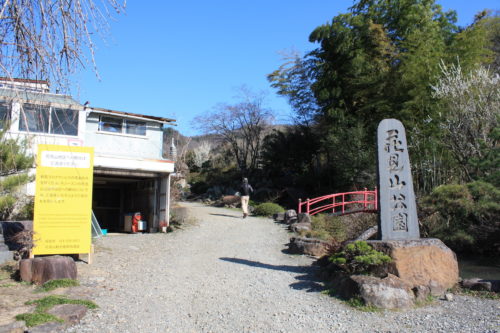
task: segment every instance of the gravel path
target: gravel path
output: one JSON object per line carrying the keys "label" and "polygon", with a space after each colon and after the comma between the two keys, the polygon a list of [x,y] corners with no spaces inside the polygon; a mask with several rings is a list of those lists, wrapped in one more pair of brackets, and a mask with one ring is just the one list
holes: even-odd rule
{"label": "gravel path", "polygon": [[452,302],[438,301],[433,305],[407,311],[390,311],[367,313],[352,309],[336,299],[321,293],[321,284],[315,280],[312,259],[304,256],[291,256],[282,252],[289,236],[283,226],[266,219],[250,217],[242,220],[239,212],[192,203],[183,203],[198,222],[181,230],[168,234],[116,235],[105,237],[99,241],[94,265],[78,264],[82,285],[92,288],[91,296],[101,308],[90,313],[77,325],[67,330],[71,332],[454,332],[500,332],[500,301],[457,296]]}

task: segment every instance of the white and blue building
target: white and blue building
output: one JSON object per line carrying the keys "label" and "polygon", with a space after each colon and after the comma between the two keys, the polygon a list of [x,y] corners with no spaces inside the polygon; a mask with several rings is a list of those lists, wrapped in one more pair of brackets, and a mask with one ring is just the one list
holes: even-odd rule
{"label": "white and blue building", "polygon": [[[162,220],[169,224],[170,196],[170,176],[174,171],[174,160],[166,158],[168,151],[164,152],[163,133],[166,126],[175,125],[174,119],[111,110],[83,105],[70,96],[50,93],[48,81],[0,78],[0,127],[4,128],[8,137],[25,139],[32,154],[36,155],[38,144],[47,144],[94,147],[94,180],[92,209],[102,228],[112,231],[130,231],[125,222],[125,216],[131,213],[140,212],[150,231],[156,230]],[[35,182],[27,184],[26,191],[28,195],[35,195]]]}

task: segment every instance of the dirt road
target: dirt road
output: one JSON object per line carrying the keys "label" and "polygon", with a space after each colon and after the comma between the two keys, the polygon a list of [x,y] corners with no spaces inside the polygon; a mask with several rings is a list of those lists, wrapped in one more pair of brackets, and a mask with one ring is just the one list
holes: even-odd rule
{"label": "dirt road", "polygon": [[434,305],[409,311],[366,313],[351,308],[340,301],[321,293],[322,286],[315,278],[312,258],[282,253],[290,236],[283,226],[268,219],[252,217],[242,220],[240,212],[219,208],[207,207],[197,203],[185,203],[196,223],[170,234],[113,235],[105,237],[98,242],[94,265],[78,264],[82,285],[93,288],[91,296],[101,308],[88,314],[80,324],[69,329],[70,332],[389,332],[426,332],[475,332],[492,331],[500,326],[497,314],[500,310],[498,301],[459,297],[453,302],[437,301]]}

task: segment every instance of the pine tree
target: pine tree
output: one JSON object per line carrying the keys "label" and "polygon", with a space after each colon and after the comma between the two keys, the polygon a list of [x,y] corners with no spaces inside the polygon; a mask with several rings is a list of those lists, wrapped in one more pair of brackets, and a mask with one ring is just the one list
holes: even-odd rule
{"label": "pine tree", "polygon": [[7,220],[19,218],[23,219],[31,218],[32,205],[30,200],[21,190],[22,186],[32,180],[28,173],[29,169],[33,166],[33,157],[27,153],[26,142],[7,137],[5,130],[0,130],[0,220]]}

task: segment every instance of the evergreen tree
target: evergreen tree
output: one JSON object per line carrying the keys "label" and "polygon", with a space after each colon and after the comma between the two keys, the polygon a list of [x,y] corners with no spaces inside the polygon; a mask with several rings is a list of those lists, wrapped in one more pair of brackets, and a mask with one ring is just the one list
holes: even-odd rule
{"label": "evergreen tree", "polygon": [[33,167],[33,158],[27,154],[25,142],[21,142],[11,138],[6,137],[6,132],[0,129],[0,220],[6,220],[18,218],[31,218],[31,204],[21,189],[21,187],[29,182],[31,178],[28,174],[28,170]]}
{"label": "evergreen tree", "polygon": [[[336,185],[332,189],[344,189],[369,186],[374,179],[375,162],[375,134],[378,123],[385,118],[399,118],[407,128],[416,189],[420,192],[429,192],[436,186],[459,176],[459,166],[453,155],[443,143],[441,127],[443,107],[432,95],[432,85],[436,84],[441,74],[440,63],[460,63],[464,70],[471,70],[478,64],[487,64],[494,60],[491,49],[494,24],[480,17],[469,27],[461,28],[456,25],[456,15],[454,11],[445,12],[432,0],[360,0],[346,13],[335,16],[330,23],[318,27],[310,34],[310,41],[319,44],[318,48],[290,66],[283,66],[268,77],[278,93],[289,98],[292,107],[306,101],[315,132],[320,139],[323,168]],[[304,114],[303,110],[293,107]]]}

